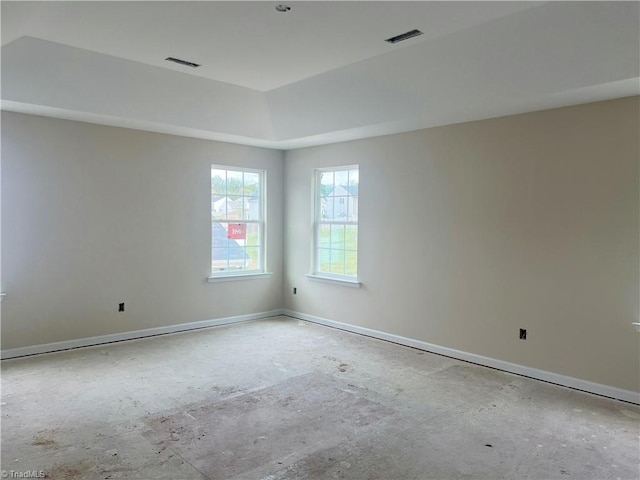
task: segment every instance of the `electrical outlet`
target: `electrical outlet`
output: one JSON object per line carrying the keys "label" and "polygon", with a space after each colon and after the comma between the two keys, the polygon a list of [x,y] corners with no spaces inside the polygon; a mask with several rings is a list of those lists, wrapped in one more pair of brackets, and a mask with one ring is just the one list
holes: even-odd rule
{"label": "electrical outlet", "polygon": [[525,329],[520,329],[519,338],[522,340],[526,340],[527,336],[527,330]]}
{"label": "electrical outlet", "polygon": [[293,287],[293,294],[296,295],[297,293],[297,288],[295,287]]}
{"label": "electrical outlet", "polygon": [[120,312],[124,312],[125,310],[125,303],[119,303],[118,311]]}

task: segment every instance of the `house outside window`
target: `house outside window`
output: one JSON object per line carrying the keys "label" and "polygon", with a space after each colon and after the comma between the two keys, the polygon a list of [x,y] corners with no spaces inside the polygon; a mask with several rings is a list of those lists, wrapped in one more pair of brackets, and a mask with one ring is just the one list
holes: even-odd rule
{"label": "house outside window", "polygon": [[265,238],[265,171],[224,166],[212,165],[211,170],[212,259],[211,266],[212,277],[240,275],[265,272],[265,256],[264,252]]}
{"label": "house outside window", "polygon": [[358,205],[359,171],[358,165],[315,170],[314,255],[313,275],[352,281],[357,280],[358,242]]}

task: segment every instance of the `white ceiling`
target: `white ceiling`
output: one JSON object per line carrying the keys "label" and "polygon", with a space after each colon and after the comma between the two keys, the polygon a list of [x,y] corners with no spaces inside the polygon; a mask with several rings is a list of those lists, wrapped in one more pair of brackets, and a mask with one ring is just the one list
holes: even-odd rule
{"label": "white ceiling", "polygon": [[[375,2],[369,5],[356,2],[290,2],[291,10],[286,13],[277,13],[274,2],[8,2],[2,6],[2,45],[25,35],[147,64],[171,69],[261,91],[268,91],[309,77],[400,48],[383,41],[387,38],[420,27],[424,33],[422,37],[404,45],[422,42],[534,6],[535,3],[481,2]],[[168,55],[189,60],[202,65],[195,70],[165,62]]]}
{"label": "white ceiling", "polygon": [[[294,148],[625,96],[640,94],[640,2],[287,2],[292,11],[281,14],[274,9],[283,0],[256,2],[2,2],[2,109],[276,148]],[[383,39],[417,28],[425,34],[394,46]],[[202,64],[197,70],[164,61],[168,55]]]}

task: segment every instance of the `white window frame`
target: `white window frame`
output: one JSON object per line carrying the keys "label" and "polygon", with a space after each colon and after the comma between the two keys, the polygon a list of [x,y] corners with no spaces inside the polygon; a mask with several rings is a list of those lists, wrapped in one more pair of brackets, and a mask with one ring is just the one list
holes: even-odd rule
{"label": "white window frame", "polygon": [[[331,283],[335,283],[350,286],[360,287],[361,283],[358,279],[358,266],[356,263],[356,275],[339,274],[321,271],[319,254],[320,248],[320,229],[321,225],[333,225],[354,226],[358,227],[358,238],[359,234],[358,220],[354,221],[350,220],[327,220],[321,218],[321,174],[328,172],[332,172],[345,171],[357,169],[359,173],[359,165],[351,165],[347,166],[338,166],[314,169],[313,186],[313,193],[314,197],[313,204],[313,229],[312,252],[312,272],[306,276],[313,280],[327,281]],[[356,255],[360,249],[357,246]]]}
{"label": "white window frame", "polygon": [[[266,252],[267,236],[267,230],[266,219],[267,207],[266,183],[267,174],[266,170],[226,165],[212,164],[210,167],[210,172],[214,169],[227,171],[227,176],[229,172],[240,173],[257,173],[259,176],[259,205],[258,210],[260,215],[259,219],[222,220],[213,218],[213,210],[210,206],[211,228],[211,234],[210,263],[211,272],[208,278],[209,283],[213,283],[223,281],[270,277],[272,274],[267,272]],[[213,233],[214,223],[229,224],[257,224],[259,228],[258,263],[258,269],[247,269],[231,270],[213,271]],[[213,183],[212,178],[209,184],[212,191]]]}

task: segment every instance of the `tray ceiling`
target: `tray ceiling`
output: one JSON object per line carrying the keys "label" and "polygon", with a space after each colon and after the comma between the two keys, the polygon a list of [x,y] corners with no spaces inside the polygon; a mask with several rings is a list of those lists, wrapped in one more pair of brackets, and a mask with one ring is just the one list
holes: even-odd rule
{"label": "tray ceiling", "polygon": [[[276,12],[277,2],[2,2],[2,109],[276,148],[295,148],[626,96],[640,93],[640,3],[631,2],[289,2],[290,12]],[[417,28],[425,34],[392,46],[384,39]],[[196,69],[164,61],[170,56],[202,64]]]}

